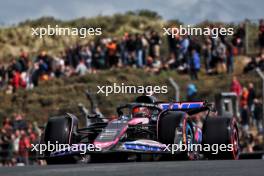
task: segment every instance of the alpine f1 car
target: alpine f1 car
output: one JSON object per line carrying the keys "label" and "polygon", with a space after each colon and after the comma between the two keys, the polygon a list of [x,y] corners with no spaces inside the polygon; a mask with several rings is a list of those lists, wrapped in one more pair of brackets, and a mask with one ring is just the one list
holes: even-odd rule
{"label": "alpine f1 car", "polygon": [[[238,159],[239,153],[239,142],[238,129],[235,118],[214,116],[210,115],[212,110],[212,106],[205,102],[158,102],[154,96],[139,96],[134,102],[123,105],[117,108],[117,118],[113,119],[107,121],[98,114],[90,115],[87,117],[90,121],[85,128],[78,128],[78,118],[72,114],[68,114],[62,116],[49,118],[43,136],[43,144],[69,144],[68,148],[60,149],[52,151],[45,151],[41,158],[45,158],[48,164],[67,163],[86,159],[90,161],[99,162],[111,157],[120,160],[126,160],[133,156],[138,160],[142,159],[142,156],[150,156],[155,160],[168,157],[175,159],[197,159],[201,158],[214,159]],[[210,151],[192,150],[175,150],[175,144],[180,147],[183,143],[186,146],[193,144],[206,144],[211,146],[217,144],[231,145],[230,150],[219,151],[215,154]],[[202,128],[197,123],[194,116],[199,113],[202,113],[206,116],[202,123]],[[80,147],[91,145],[96,146],[94,151],[88,149],[83,153]]]}

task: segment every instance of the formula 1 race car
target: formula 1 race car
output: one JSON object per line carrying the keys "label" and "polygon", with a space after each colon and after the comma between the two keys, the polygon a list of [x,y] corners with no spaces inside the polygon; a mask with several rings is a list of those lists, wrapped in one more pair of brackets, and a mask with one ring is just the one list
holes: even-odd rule
{"label": "formula 1 race car", "polygon": [[[202,158],[211,159],[238,159],[239,153],[239,142],[238,129],[235,118],[214,116],[208,115],[213,111],[211,105],[205,102],[158,102],[154,96],[138,96],[134,102],[123,105],[117,108],[118,117],[107,121],[98,114],[90,115],[87,118],[92,121],[84,128],[78,128],[78,117],[68,113],[62,116],[49,118],[48,122],[44,131],[42,144],[69,144],[67,149],[61,149],[53,151],[45,151],[41,158],[46,160],[48,164],[55,164],[70,163],[82,160],[93,162],[105,162],[105,159],[123,161],[133,158],[136,160],[142,160],[143,156],[149,156],[153,160],[157,160],[165,158],[194,160]],[[233,146],[228,150],[220,151],[213,153],[209,150],[175,150],[176,143],[178,147],[184,144],[187,146],[193,144],[207,145],[211,146],[216,145],[220,145]],[[195,117],[199,113],[203,113],[205,117],[202,123],[202,127],[199,128]],[[81,147],[91,145],[95,145],[95,150],[86,149],[85,153],[81,152]]]}

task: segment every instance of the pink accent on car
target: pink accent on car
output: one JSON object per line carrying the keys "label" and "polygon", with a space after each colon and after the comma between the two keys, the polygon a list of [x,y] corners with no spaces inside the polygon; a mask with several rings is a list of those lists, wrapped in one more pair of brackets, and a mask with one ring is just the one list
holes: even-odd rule
{"label": "pink accent on car", "polygon": [[112,141],[108,141],[102,142],[98,141],[94,141],[94,145],[102,148],[103,149],[117,144],[119,140],[123,135],[126,131],[128,127],[129,126],[125,126],[117,137]]}
{"label": "pink accent on car", "polygon": [[118,141],[120,139],[116,138],[114,141],[104,142],[96,142],[95,140],[94,145],[99,147],[102,148],[106,148],[110,146],[115,145]]}
{"label": "pink accent on car", "polygon": [[195,140],[198,141],[199,141],[199,131],[197,130],[195,134]]}
{"label": "pink accent on car", "polygon": [[130,125],[136,125],[140,123],[144,124],[148,124],[149,122],[149,118],[134,118],[127,123]]}

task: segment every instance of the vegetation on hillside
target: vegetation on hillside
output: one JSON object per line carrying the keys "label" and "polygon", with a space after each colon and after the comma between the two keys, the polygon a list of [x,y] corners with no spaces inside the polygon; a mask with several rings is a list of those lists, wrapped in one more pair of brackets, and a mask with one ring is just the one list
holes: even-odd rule
{"label": "vegetation on hillside", "polygon": [[[20,90],[12,95],[7,95],[2,91],[0,94],[0,122],[4,117],[8,117],[17,112],[26,114],[27,119],[35,120],[41,122],[45,122],[47,117],[67,112],[71,112],[79,115],[78,103],[88,104],[83,92],[87,89],[97,93],[97,85],[113,84],[115,82],[119,84],[124,83],[127,85],[168,85],[169,89],[168,94],[161,94],[157,96],[162,100],[172,100],[174,97],[174,92],[168,81],[169,76],[173,77],[181,87],[181,100],[185,99],[185,90],[187,86],[191,81],[188,75],[180,75],[174,71],[164,71],[157,75],[152,75],[137,69],[128,69],[124,70],[106,70],[94,75],[88,74],[82,77],[74,77],[62,79],[55,79],[46,82],[42,82],[38,87],[31,90]],[[29,51],[31,55],[37,54],[41,50],[45,49],[51,54],[56,54],[65,49],[65,47],[73,45],[77,42],[81,44],[87,42],[92,38],[80,39],[79,37],[67,36],[59,36],[47,37],[40,39],[31,35],[31,27],[44,27],[48,25],[55,25],[71,27],[102,27],[104,36],[120,36],[127,32],[143,32],[149,29],[154,29],[162,33],[162,26],[173,24],[182,24],[177,20],[166,21],[160,17],[157,13],[145,10],[134,12],[129,12],[122,14],[117,14],[110,16],[99,16],[91,18],[81,18],[69,21],[64,21],[56,19],[52,17],[45,17],[34,20],[28,20],[15,26],[4,28],[0,28],[0,64],[13,58],[11,56],[17,56],[21,49]],[[213,76],[208,76],[204,73],[200,73],[200,80],[193,82],[197,85],[199,93],[198,96],[202,99],[213,101],[215,93],[222,91],[229,91],[232,76],[221,75]],[[129,95],[119,94],[106,96],[101,94],[96,95],[100,106],[104,114],[109,115],[114,114],[116,106],[124,102],[133,100],[138,95]],[[241,69],[244,64],[240,64],[242,59],[237,57],[239,63],[235,74],[238,75],[241,82],[245,84],[251,81],[255,83],[257,90],[260,90],[261,82],[254,74],[250,75],[242,75]],[[166,37],[163,37],[162,51],[162,55],[167,55]],[[256,31],[256,26],[252,26],[252,31]]]}
{"label": "vegetation on hillside", "polygon": [[[94,27],[92,28],[101,27],[104,34],[100,37],[109,36],[121,36],[127,32],[135,32],[142,33],[145,31],[150,29],[155,30],[161,33],[163,32],[162,27],[166,26],[183,24],[180,20],[174,19],[167,21],[163,19],[160,15],[155,12],[147,10],[140,10],[138,11],[131,11],[121,14],[115,14],[111,16],[98,16],[90,18],[86,18],[84,17],[67,21],[60,20],[53,17],[42,17],[38,19],[31,20],[27,20],[16,25],[4,28],[0,28],[0,61],[10,60],[13,56],[17,56],[21,49],[29,51],[31,55],[35,55],[42,50],[47,50],[49,54],[57,54],[62,51],[67,47],[74,45],[77,43],[82,44],[86,43],[94,37],[92,36],[82,39],[77,36],[48,36],[41,39],[36,36],[32,36],[32,32],[31,28],[53,26],[57,25],[61,27],[87,28]],[[248,23],[248,37],[250,40],[249,46],[254,49],[258,29],[256,23]],[[195,25],[200,26],[204,26],[210,24],[221,24],[236,27],[238,25],[233,23],[227,24],[220,22],[214,22],[205,20],[205,21]],[[166,45],[163,45],[162,50],[163,54],[167,54]],[[166,41],[166,37],[163,37],[163,41]]]}
{"label": "vegetation on hillside", "polygon": [[101,37],[108,36],[108,37],[115,36],[122,36],[126,32],[137,32],[141,33],[146,30],[151,29],[161,30],[161,28],[165,22],[157,13],[145,10],[134,12],[128,12],[124,14],[115,14],[111,16],[100,16],[89,18],[81,18],[73,20],[68,21],[64,21],[56,19],[52,17],[44,17],[34,20],[28,20],[17,25],[12,27],[0,28],[0,60],[10,60],[12,56],[17,56],[21,49],[28,51],[33,55],[42,50],[47,50],[49,54],[56,54],[63,50],[67,47],[74,45],[77,43],[82,44],[86,43],[91,40],[93,36],[88,37],[84,39],[77,36],[47,36],[41,39],[36,36],[32,36],[32,28],[52,26],[58,25],[60,27],[88,28],[94,28],[101,27],[103,34]]}

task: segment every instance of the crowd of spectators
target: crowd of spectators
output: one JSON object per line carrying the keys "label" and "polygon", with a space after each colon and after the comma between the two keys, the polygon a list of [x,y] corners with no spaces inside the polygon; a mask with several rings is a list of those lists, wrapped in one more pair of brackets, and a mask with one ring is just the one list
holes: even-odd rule
{"label": "crowd of spectators", "polygon": [[[8,93],[14,92],[20,88],[25,88],[29,89],[38,86],[40,80],[48,80],[54,77],[60,77],[76,75],[83,75],[87,73],[96,73],[98,70],[125,67],[134,67],[141,68],[148,72],[157,73],[164,69],[172,69],[184,73],[188,73],[193,80],[199,80],[199,72],[203,65],[207,74],[228,73],[233,73],[234,69],[234,55],[240,54],[244,54],[245,36],[245,24],[241,23],[231,39],[219,34],[219,37],[211,36],[205,36],[201,38],[186,35],[173,37],[169,35],[167,39],[168,43],[168,48],[169,54],[161,55],[161,50],[162,38],[159,33],[152,30],[146,32],[142,34],[136,33],[126,33],[120,38],[115,37],[111,38],[106,37],[91,41],[84,45],[76,44],[67,48],[59,54],[54,56],[49,55],[46,51],[42,51],[36,56],[22,50],[19,56],[14,58],[8,63],[0,63],[0,87]],[[258,40],[261,51],[258,57],[254,57],[246,67],[244,71],[247,72],[253,69],[257,66],[264,70],[264,54],[263,50],[264,36],[264,22],[260,19],[259,30],[259,38]],[[213,27],[222,27],[220,26],[210,26]]]}
{"label": "crowd of spectators", "polygon": [[[132,67],[140,68],[152,73],[157,74],[162,70],[171,69],[181,73],[185,73],[189,74],[192,80],[198,80],[200,71],[203,63],[207,75],[222,73],[232,74],[234,70],[234,55],[244,53],[245,33],[245,27],[242,23],[235,33],[232,39],[227,38],[221,35],[217,38],[210,36],[199,39],[188,36],[178,36],[174,38],[167,36],[169,54],[167,58],[161,54],[162,37],[156,31],[147,31],[143,34],[135,33],[137,34],[127,33],[120,38],[101,38],[95,41],[91,41],[83,46],[78,44],[67,48],[62,52],[55,56],[49,55],[46,51],[42,51],[36,56],[32,56],[22,49],[20,54],[17,58],[13,58],[10,63],[0,63],[0,88],[9,94],[16,92],[19,89],[30,89],[39,86],[39,81],[46,81],[55,78],[69,77],[75,75],[96,74],[99,70]],[[11,166],[19,163],[25,165],[37,162],[31,158],[30,153],[27,149],[31,143],[35,143],[39,139],[41,131],[38,127],[36,123],[26,122],[22,114],[14,114],[13,121],[8,118],[4,119],[0,134],[0,164],[6,166]],[[235,76],[232,82],[231,91],[236,92],[239,97],[241,120],[244,130],[248,130],[249,125],[255,125],[260,133],[263,129],[261,119],[262,110],[260,101],[256,96],[254,86],[251,82],[247,87],[242,87],[237,78]],[[243,71],[247,72],[258,66],[264,71],[264,54],[262,53],[259,57],[253,58]],[[264,42],[264,22],[261,20],[259,28],[259,45],[263,50]],[[188,86],[188,99],[193,99],[197,93],[197,88],[193,85]]]}
{"label": "crowd of spectators", "polygon": [[[228,73],[233,73],[234,69],[234,55],[244,54],[245,36],[245,27],[244,23],[241,23],[235,32],[232,38],[228,38],[222,35],[217,35],[220,37],[211,36],[205,36],[201,41],[196,38],[192,38],[189,36],[178,36],[174,38],[168,35],[168,40],[171,60],[169,62],[170,66],[174,67],[180,71],[184,71],[189,73],[192,79],[198,79],[198,73],[201,67],[201,65],[203,60],[204,67],[207,74]],[[218,26],[208,26],[214,28]]]}
{"label": "crowd of spectators", "polygon": [[198,39],[190,36],[180,36],[174,37],[168,36],[168,47],[169,53],[168,57],[161,54],[162,37],[156,32],[152,30],[146,32],[142,34],[136,33],[125,33],[125,35],[119,38],[101,38],[87,43],[83,45],[76,44],[67,48],[59,54],[52,56],[45,51],[41,51],[37,56],[33,56],[22,49],[20,54],[17,58],[13,58],[11,62],[7,63],[0,63],[0,87],[8,93],[14,92],[20,88],[25,88],[29,89],[38,86],[40,80],[48,80],[54,77],[68,77],[74,75],[83,75],[87,73],[95,73],[99,70],[127,67],[135,67],[144,69],[147,72],[158,73],[164,69],[173,69],[179,72],[189,73],[192,80],[198,80],[198,76],[203,62],[206,73],[211,74],[222,72],[232,73],[234,69],[234,54],[243,53],[245,32],[243,23],[236,31],[232,39],[228,39],[220,34],[218,38],[211,36],[206,36],[202,39]]}
{"label": "crowd of spectators", "polygon": [[[232,81],[230,91],[235,92],[238,98],[240,115],[239,121],[242,127],[242,137],[243,141],[242,148],[243,148],[245,152],[252,152],[258,150],[263,150],[263,148],[259,146],[263,141],[263,131],[262,114],[263,112],[261,100],[257,97],[255,88],[253,83],[249,83],[246,87],[241,84],[236,76],[234,76]],[[248,129],[253,129],[256,128],[256,133],[254,136],[250,130]]]}
{"label": "crowd of spectators", "polygon": [[249,125],[256,126],[260,134],[263,130],[262,123],[262,105],[260,99],[257,98],[256,91],[253,83],[249,83],[248,86],[242,86],[237,77],[234,76],[231,85],[231,91],[236,93],[239,98],[239,104],[241,121],[241,125],[242,125],[244,130],[248,132],[249,126]]}
{"label": "crowd of spectators", "polygon": [[73,47],[66,48],[65,51],[56,56],[49,56],[46,51],[41,51],[40,54],[35,57],[29,57],[28,53],[22,50],[17,59],[13,59],[9,64],[0,63],[0,86],[5,89],[7,93],[11,93],[20,88],[25,88],[29,89],[38,86],[40,80],[48,80],[53,78],[68,77],[74,75],[84,75],[87,73],[95,73],[99,70],[123,67],[134,67],[143,68],[149,71],[157,72],[161,66],[160,57],[160,50],[161,38],[157,32],[152,31],[146,34],[125,34],[119,41],[115,38],[103,38],[97,41],[92,41],[84,45],[77,44]]}
{"label": "crowd of spectators", "polygon": [[31,146],[31,144],[35,144],[38,143],[40,137],[41,131],[41,130],[36,122],[31,123],[31,122],[26,121],[26,119],[24,119],[24,115],[20,114],[14,114],[12,119],[10,118],[4,118],[0,133],[0,166],[26,165],[38,163],[39,164],[37,160],[36,159],[36,155],[30,150]]}

